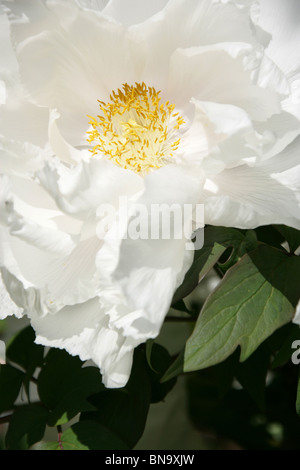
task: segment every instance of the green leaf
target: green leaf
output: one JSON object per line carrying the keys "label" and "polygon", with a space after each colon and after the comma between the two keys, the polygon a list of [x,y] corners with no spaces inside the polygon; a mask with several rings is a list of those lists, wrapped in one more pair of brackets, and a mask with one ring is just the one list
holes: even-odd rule
{"label": "green leaf", "polygon": [[151,403],[156,403],[163,400],[176,383],[175,376],[170,379],[162,381],[161,379],[167,369],[168,369],[172,362],[172,358],[166,349],[162,346],[154,342],[151,353],[151,367],[149,371],[150,378],[151,382]]}
{"label": "green leaf", "polygon": [[62,450],[58,441],[53,441],[47,442],[41,441],[34,445],[34,450],[46,450],[48,451],[53,450],[51,451],[58,450]]}
{"label": "green leaf", "polygon": [[27,449],[43,438],[48,416],[48,411],[39,404],[28,404],[30,405],[21,406],[14,412],[9,424],[8,430],[6,436],[6,447],[10,450],[16,450]]}
{"label": "green leaf", "polygon": [[152,350],[154,343],[154,339],[151,338],[147,340],[145,347],[145,351],[147,362],[150,368],[150,369],[154,369],[152,367],[151,360],[151,356]]}
{"label": "green leaf", "polygon": [[299,294],[300,258],[296,256],[292,256],[269,246],[261,245],[254,251],[246,255],[228,271],[222,281],[208,298],[201,312],[193,332],[186,345],[184,371],[190,371],[200,369],[219,363],[227,357],[240,345],[241,349],[241,361],[246,360],[259,345],[278,328],[290,321],[293,317]]}
{"label": "green leaf", "polygon": [[161,383],[163,383],[172,379],[183,373],[184,361],[184,351],[182,351],[172,363],[169,367],[165,372],[161,379]]}
{"label": "green leaf", "polygon": [[38,392],[42,402],[47,406],[50,412],[48,424],[51,426],[63,424],[73,418],[77,414],[82,411],[94,410],[94,408],[88,400],[89,396],[104,389],[98,367],[82,367],[82,363],[79,358],[68,355],[65,351],[57,349],[51,349],[46,356],[45,364],[42,369],[38,377]]}
{"label": "green leaf", "polygon": [[268,225],[266,226],[261,226],[256,228],[255,231],[256,236],[259,242],[272,246],[278,249],[282,250],[282,245],[281,245],[285,240],[284,238],[275,227],[276,226]]}
{"label": "green leaf", "polygon": [[30,367],[32,369],[42,365],[44,348],[40,345],[34,343],[35,338],[35,334],[33,329],[29,326],[22,330],[12,339],[7,348],[6,355],[9,360],[21,366],[26,370]]}
{"label": "green leaf", "polygon": [[275,225],[275,227],[288,243],[291,251],[292,252],[296,251],[297,249],[300,245],[300,230],[298,230],[294,228],[283,225]]}
{"label": "green leaf", "polygon": [[246,361],[237,364],[235,374],[238,381],[253,399],[261,410],[265,410],[265,393],[266,379],[270,363],[270,351],[263,343]]}
{"label": "green leaf", "polygon": [[249,252],[257,248],[258,244],[257,236],[255,231],[253,230],[246,230],[244,238],[240,244],[237,248],[238,254],[240,257]]}
{"label": "green leaf", "polygon": [[7,326],[7,320],[3,319],[5,320],[0,320],[0,334],[2,335],[4,333]]}
{"label": "green leaf", "polygon": [[228,247],[238,248],[244,240],[244,234],[238,230],[224,227],[209,227],[211,226],[205,228],[204,235],[204,246],[199,250],[195,251],[193,264],[188,271],[182,284],[175,293],[172,304],[176,304],[180,300],[188,295],[212,268]]}
{"label": "green leaf", "polygon": [[271,437],[267,431],[263,421],[261,425],[258,419],[258,411],[254,402],[250,397],[245,390],[228,387],[224,387],[226,382],[228,386],[232,382],[234,367],[232,356],[225,361],[215,366],[189,374],[187,378],[188,402],[188,409],[191,421],[197,429],[208,434],[217,435],[220,440],[225,438],[230,440],[234,443],[240,444],[244,449],[268,449],[272,448],[270,444]]}
{"label": "green leaf", "polygon": [[91,402],[97,410],[92,412],[82,413],[81,417],[81,421],[89,420],[90,421],[95,421],[111,431],[121,439],[130,448],[134,447],[141,436],[144,430],[149,408],[151,396],[151,385],[148,373],[148,367],[144,352],[141,348],[135,349],[133,365],[131,375],[126,387],[119,389],[106,390],[97,394],[90,398]]}
{"label": "green leaf", "polygon": [[35,338],[35,334],[33,329],[29,326],[19,332],[12,340],[9,344],[7,348],[6,354],[7,360],[13,363],[20,365],[25,370],[24,383],[26,390],[28,396],[29,393],[29,383],[37,367],[41,366],[43,362],[44,351],[44,347],[40,345],[34,343]]}
{"label": "green leaf", "polygon": [[182,299],[180,300],[174,304],[173,304],[171,308],[180,312],[189,313],[187,314],[192,314],[193,312],[192,313],[186,305],[185,303]]}
{"label": "green leaf", "polygon": [[295,341],[299,341],[300,345],[300,329],[298,325],[290,323],[284,327],[284,337],[281,342],[280,347],[275,351],[274,358],[271,365],[273,370],[274,369],[281,366],[291,361],[292,353],[293,355],[294,350],[292,346]]}
{"label": "green leaf", "polygon": [[21,388],[24,377],[24,373],[8,364],[0,365],[0,413],[4,411],[12,409],[14,405],[14,403],[18,396]]}
{"label": "green leaf", "polygon": [[39,450],[128,450],[128,448],[122,440],[111,431],[104,426],[97,422],[85,420],[87,421],[82,421],[75,424],[62,433],[60,441],[54,442],[42,443],[36,448]]}

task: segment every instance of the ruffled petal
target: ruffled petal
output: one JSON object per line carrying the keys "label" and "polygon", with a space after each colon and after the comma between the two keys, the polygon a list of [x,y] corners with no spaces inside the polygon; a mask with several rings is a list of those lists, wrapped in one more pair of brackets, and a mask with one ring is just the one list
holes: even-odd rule
{"label": "ruffled petal", "polygon": [[300,68],[300,51],[299,47],[300,41],[300,31],[299,27],[300,15],[300,5],[298,0],[286,0],[283,2],[280,0],[260,0],[259,4],[258,23],[267,31],[271,34],[271,40],[266,52],[274,61],[286,74],[290,74]]}
{"label": "ruffled petal", "polygon": [[[232,105],[200,101],[192,98],[191,102],[195,105],[195,119],[190,129],[182,139],[182,146],[183,150],[187,142],[187,149],[191,148],[189,141],[194,142],[195,148],[193,153],[196,153],[196,148],[198,148],[199,162],[201,162],[203,171],[211,177],[214,173],[219,172],[227,167],[235,166],[242,163],[244,159],[252,156],[253,152],[250,148],[249,141],[251,136],[254,132],[253,125],[247,113],[242,109]],[[204,146],[199,143],[201,134],[205,136],[206,147],[204,152],[200,152]],[[198,135],[191,135],[194,128],[201,129]],[[190,154],[186,153],[185,159],[189,162]]]}
{"label": "ruffled petal", "polygon": [[[100,272],[108,265],[106,272],[106,277],[110,276],[110,281],[101,293],[100,299],[104,298],[105,303],[111,301],[116,307],[108,312],[112,323],[123,329],[124,336],[132,337],[142,342],[148,338],[157,336],[161,325],[167,312],[175,290],[181,282],[193,259],[193,251],[187,248],[187,243],[191,235],[191,225],[187,225],[190,231],[186,231],[183,226],[184,207],[189,206],[194,210],[200,196],[204,180],[200,170],[193,168],[187,168],[170,165],[145,177],[145,191],[137,201],[131,205],[129,213],[134,214],[137,210],[139,222],[146,224],[147,228],[143,235],[139,231],[134,218],[129,220],[133,225],[130,235],[117,243],[108,236],[104,240],[103,248],[99,251],[96,262]],[[180,219],[174,220],[176,231],[170,230],[164,239],[157,217],[152,217],[154,206],[160,207],[169,223],[172,216],[170,210],[177,209]],[[144,210],[140,215],[139,210],[141,204]],[[192,222],[192,213],[188,222]],[[151,231],[152,237],[148,237]]]}
{"label": "ruffled petal", "polygon": [[[9,184],[7,178],[1,176],[1,182],[6,191],[1,191],[0,202],[1,208],[2,210],[1,219],[8,229],[10,234],[28,243],[50,252],[58,254],[63,253],[67,254],[71,252],[75,246],[75,245],[71,237],[66,233],[55,229],[52,225],[47,223],[48,221],[49,215],[45,209],[44,212],[44,225],[41,219],[43,211],[39,213],[40,217],[39,223],[33,220],[35,215],[34,211],[31,219],[29,210],[29,217],[26,218],[15,209],[14,198],[10,191]],[[52,212],[49,217],[53,216]]]}
{"label": "ruffled petal", "polygon": [[172,56],[169,73],[168,93],[177,98],[178,107],[187,106],[191,96],[201,101],[208,101],[237,106],[245,110],[253,120],[264,121],[274,114],[280,112],[280,96],[271,88],[262,88],[252,82],[251,73],[259,70],[260,62],[251,46],[241,43],[219,44],[212,46],[177,50]]}
{"label": "ruffled petal", "polygon": [[286,75],[290,84],[290,94],[283,103],[283,108],[287,111],[293,114],[300,120],[300,50],[299,52],[300,36],[299,24],[300,18],[300,6],[298,0],[289,0],[282,2],[279,0],[260,0],[260,5],[257,14],[257,21],[259,25],[271,34],[271,40],[269,45],[265,52],[278,66]]}
{"label": "ruffled petal", "polygon": [[226,170],[214,177],[213,181],[206,181],[204,198],[205,210],[205,222],[209,224],[245,228],[254,228],[261,225],[276,224],[284,224],[300,229],[300,172],[298,152],[298,144],[292,144],[275,159],[270,159],[257,167],[242,166]]}
{"label": "ruffled petal", "polygon": [[100,306],[98,298],[94,298],[84,303],[69,307],[65,307],[55,315],[48,316],[41,318],[38,316],[31,316],[31,323],[36,332],[36,342],[44,345],[66,349],[70,354],[79,356],[83,361],[91,359],[95,362],[102,372],[102,378],[105,385],[110,388],[121,387],[125,385],[129,377],[131,368],[133,351],[135,343],[122,336],[121,332],[114,328],[108,326],[108,317],[105,313],[105,310]]}
{"label": "ruffled petal", "polygon": [[[0,263],[2,271],[6,270],[5,278],[8,289],[16,303],[21,306],[23,301],[27,311],[34,309],[41,309],[42,314],[56,310],[66,304],[74,304],[85,300],[95,294],[96,284],[96,269],[94,261],[101,242],[96,235],[96,226],[88,222],[87,227],[83,226],[82,222],[65,215],[59,211],[45,208],[37,207],[23,201],[15,196],[7,178],[2,178],[2,187],[0,196],[2,228],[0,232],[1,240]],[[31,197],[36,191],[34,187],[36,183],[32,183]],[[31,187],[28,180],[26,185]],[[38,201],[42,203],[43,197]],[[20,295],[16,292],[20,289]]]}
{"label": "ruffled petal", "polygon": [[[136,40],[135,48],[136,54],[131,54],[132,44],[134,37],[126,35],[122,26],[102,16],[95,16],[92,11],[83,11],[78,8],[75,3],[65,2],[49,2],[48,7],[52,14],[45,15],[48,19],[49,25],[41,25],[35,18],[39,13],[28,12],[30,20],[33,16],[36,23],[36,30],[27,30],[27,20],[20,21],[13,24],[14,41],[17,51],[22,83],[35,103],[55,109],[62,115],[59,124],[65,138],[74,145],[80,145],[86,142],[86,132],[88,125],[87,115],[96,115],[98,106],[97,99],[107,100],[111,90],[121,87],[122,83],[136,81],[136,76],[144,61],[144,56]],[[96,44],[101,44],[102,54],[98,54],[97,49],[91,45]],[[43,19],[42,6],[39,1],[40,15]],[[35,64],[39,63],[38,70]]]}
{"label": "ruffled petal", "polygon": [[124,170],[105,159],[100,159],[94,158],[86,162],[82,162],[74,167],[68,167],[57,162],[50,162],[38,174],[39,181],[54,199],[63,212],[69,214],[74,214],[85,219],[90,215],[95,214],[97,207],[101,204],[109,203],[113,205],[117,205],[121,195],[127,196],[132,195],[140,191],[143,187],[143,179],[136,174],[128,170]]}

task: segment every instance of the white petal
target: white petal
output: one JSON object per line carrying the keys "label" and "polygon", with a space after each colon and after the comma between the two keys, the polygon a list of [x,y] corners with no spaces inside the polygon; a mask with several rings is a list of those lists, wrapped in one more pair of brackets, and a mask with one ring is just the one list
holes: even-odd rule
{"label": "white petal", "polygon": [[153,0],[150,2],[143,2],[143,3],[139,0],[127,0],[126,3],[122,0],[110,0],[107,5],[102,12],[104,14],[112,17],[116,20],[127,26],[132,25],[136,23],[140,23],[150,18],[158,12],[163,9],[168,2],[168,0]]}
{"label": "white petal", "polygon": [[[55,2],[49,2],[48,7],[54,15],[46,15],[50,23],[44,30],[39,28],[41,24],[37,23],[38,32],[28,31],[28,37],[18,33],[23,25],[15,23],[13,27],[22,81],[32,98],[40,105],[56,109],[61,115],[59,126],[67,140],[74,145],[81,145],[86,143],[86,132],[88,125],[88,115],[96,115],[98,111],[98,99],[107,100],[112,89],[116,89],[126,82],[133,83],[137,80],[138,71],[143,67],[145,54],[141,48],[141,44],[133,36],[127,35],[119,24],[113,22],[102,16],[95,16],[94,12],[79,10],[75,3]],[[91,46],[94,44],[101,44],[101,54],[98,53],[98,48]],[[135,54],[130,53],[134,46],[135,40]],[[34,66],[39,62],[39,67]]]}
{"label": "white petal", "polygon": [[[202,134],[204,133],[206,137],[207,147],[207,152],[202,161],[202,168],[206,175],[211,175],[224,169],[224,168],[234,166],[243,162],[243,159],[253,155],[253,151],[249,148],[248,142],[249,136],[254,133],[252,122],[247,114],[244,110],[235,106],[210,102],[204,102],[193,99],[191,100],[195,107],[196,111],[195,120],[191,128],[191,132],[195,125],[195,121],[201,123],[202,127]],[[188,131],[187,139],[194,139]],[[183,147],[185,142],[185,134],[182,141]],[[189,154],[185,158],[189,160]]]}
{"label": "white petal", "polygon": [[258,69],[259,62],[248,67],[247,62],[251,63],[254,52],[249,45],[232,43],[233,44],[220,44],[212,46],[177,50],[172,56],[170,65],[168,90],[171,96],[176,96],[179,107],[187,103],[191,96],[201,101],[208,101],[233,105],[244,109],[252,119],[261,121],[280,111],[279,97],[276,92],[271,89],[264,89],[252,84],[251,71]]}
{"label": "white petal", "polygon": [[117,204],[120,195],[128,196],[139,192],[143,186],[143,179],[136,174],[130,171],[122,169],[106,159],[91,158],[88,162],[83,162],[74,167],[70,168],[60,164],[54,161],[37,174],[40,182],[54,199],[63,212],[71,214],[78,214],[85,218],[90,214],[95,215],[96,208],[100,204],[109,203],[113,205]]}
{"label": "white petal", "polygon": [[9,82],[12,80],[13,76],[15,80],[18,74],[18,65],[16,59],[11,42],[10,37],[10,27],[8,19],[6,14],[2,13],[2,8],[0,4],[1,11],[0,9],[0,52],[1,56],[0,73],[2,78]]}
{"label": "white petal", "polygon": [[[271,164],[273,159],[269,159],[266,163],[258,167],[241,166],[225,171],[214,177],[213,182],[215,186],[215,193],[209,193],[209,184],[206,186],[208,190],[205,196],[205,220],[207,224],[220,225],[244,228],[254,228],[260,225],[276,224],[285,224],[296,228],[300,228],[300,193],[299,168],[291,166],[289,171],[276,174],[276,165]],[[284,160],[288,153],[283,153],[279,156]],[[292,153],[289,162],[297,157]]]}
{"label": "white petal", "polygon": [[[48,226],[50,224],[42,225],[41,222],[37,223],[31,218],[26,218],[18,212],[15,208],[13,196],[9,193],[9,189],[0,199],[0,203],[2,210],[2,217],[11,235],[40,248],[56,254],[62,253],[67,254],[71,252],[75,246],[75,245],[71,237],[67,234]],[[6,184],[5,180],[2,176],[1,180],[2,184]],[[45,220],[47,221],[48,215],[46,214]]]}
{"label": "white petal", "polygon": [[0,274],[0,319],[4,319],[8,316],[13,315],[17,317],[17,318],[21,318],[23,314],[23,308],[18,307],[13,301],[10,297],[4,284],[2,279],[1,272]]}
{"label": "white petal", "polygon": [[78,355],[83,360],[92,359],[99,367],[103,375],[103,380],[106,386],[110,388],[121,387],[125,385],[129,377],[132,363],[132,355],[135,344],[122,337],[121,333],[116,329],[112,329],[108,327],[108,318],[101,307],[97,298],[85,302],[85,303],[70,307],[66,307],[55,315],[48,316],[41,318],[36,316],[32,316],[31,321],[37,335],[36,342],[44,345],[66,349],[71,355]]}
{"label": "white petal", "polygon": [[[96,260],[99,272],[110,259],[110,266],[116,266],[111,278],[112,284],[102,291],[102,296],[108,304],[111,298],[116,306],[115,310],[108,312],[112,323],[123,329],[124,336],[130,336],[141,342],[150,337],[156,337],[167,312],[175,290],[180,283],[193,258],[192,251],[186,251],[186,234],[182,232],[181,237],[175,238],[170,230],[170,239],[143,238],[133,239],[129,236],[119,243],[119,254],[116,250],[116,243],[109,244],[107,239],[99,252]],[[169,165],[145,177],[145,191],[135,204],[144,206],[150,215],[154,204],[166,204],[166,211],[176,203],[182,209],[186,203],[195,207],[201,193],[202,184],[201,172],[198,177],[194,169],[190,172],[181,167]],[[153,223],[153,218],[148,223]]]}
{"label": "white petal", "polygon": [[[98,326],[103,320],[104,316],[103,312],[101,312],[98,298],[94,298],[89,301],[72,306],[67,306],[55,314],[42,317],[29,313],[33,327],[36,331],[38,335],[44,337],[48,342],[69,340],[81,334],[85,330],[92,330]],[[85,360],[87,356],[87,352],[84,352],[84,348],[88,348],[88,344],[82,346],[82,350],[81,355]],[[76,348],[76,341],[75,339],[73,347]],[[81,347],[79,343],[78,347]]]}
{"label": "white petal", "polygon": [[[76,50],[74,50],[61,33],[56,31],[45,31],[36,36],[32,36],[17,46],[21,77],[25,87],[30,93],[34,100],[40,105],[58,109],[62,115],[61,122],[61,127],[68,139],[77,144],[85,142],[86,138],[85,133],[88,121],[87,114],[93,114],[96,109],[97,90],[93,89],[92,82],[86,71],[87,68],[83,59]],[[39,68],[34,67],[39,62]]]}
{"label": "white petal", "polygon": [[208,155],[210,148],[210,138],[211,136],[206,127],[205,129],[205,122],[203,122],[203,114],[200,108],[200,111],[196,104],[196,100],[194,100],[195,105],[194,108],[194,115],[186,131],[182,134],[179,148],[176,153],[176,157],[181,157],[182,161],[185,161],[192,164],[195,163],[200,163],[204,157]]}
{"label": "white petal", "polygon": [[59,119],[60,115],[56,110],[51,110],[50,115],[48,131],[49,138],[49,142],[54,155],[58,156],[62,162],[74,165],[75,162],[79,162],[83,160],[88,160],[90,153],[86,150],[79,150],[70,145],[63,137],[60,132],[55,121]]}
{"label": "white petal", "polygon": [[231,2],[204,0],[190,0],[186,2],[179,0],[171,0],[161,12],[144,23],[133,26],[129,29],[141,36],[141,43],[149,44],[146,54],[146,61],[142,76],[144,81],[148,81],[161,89],[165,89],[167,84],[163,74],[173,52],[179,48],[188,48],[198,46],[212,45],[218,43],[242,42],[252,44],[257,44],[257,39],[254,32],[255,28],[251,22],[248,7],[237,5]]}
{"label": "white petal", "polygon": [[[57,306],[53,306],[49,301],[47,289],[38,290],[24,279],[20,279],[23,276],[14,274],[4,267],[1,267],[1,272],[3,281],[10,296],[14,303],[23,310],[24,308],[24,314],[46,315],[57,308]],[[18,267],[14,270],[18,272]]]}
{"label": "white petal", "polygon": [[288,74],[300,68],[300,31],[299,27],[300,15],[300,5],[298,0],[269,0],[260,0],[260,9],[259,24],[272,35],[272,39],[267,50],[268,54],[283,71]]}
{"label": "white petal", "polygon": [[[140,36],[127,30],[120,24],[115,22],[103,15],[95,15],[94,12],[82,12],[78,11],[72,18],[71,22],[67,16],[68,21],[67,28],[69,40],[80,56],[84,59],[89,80],[92,87],[91,93],[94,97],[94,107],[97,103],[96,100],[108,101],[111,91],[120,88],[126,82],[132,84],[137,81],[141,81],[141,72],[143,71],[147,52],[146,45]],[[96,113],[87,109],[86,114],[96,116],[99,107],[96,107]],[[101,55],[98,51],[98,47],[91,47],[92,44],[101,44]]]}
{"label": "white petal", "polygon": [[108,2],[110,0],[76,0],[76,3],[82,8],[84,8],[92,10],[96,12],[101,12]]}
{"label": "white petal", "polygon": [[[97,251],[101,245],[101,241],[96,237],[96,226],[94,222],[94,232],[91,221],[85,226],[70,217],[64,222],[64,215],[57,211],[33,206],[16,197],[11,191],[8,179],[2,177],[1,198],[2,207],[1,214],[3,227],[0,232],[1,238],[0,265],[8,271],[7,277],[9,285],[9,290],[18,305],[22,305],[20,298],[27,299],[24,305],[30,307],[33,303],[38,308],[42,305],[41,311],[55,310],[65,304],[72,304],[83,301],[95,294],[95,259]],[[19,287],[20,295],[16,292]],[[33,183],[33,193],[35,188]]]}
{"label": "white petal", "polygon": [[276,155],[286,148],[289,144],[293,142],[300,133],[300,121],[293,115],[288,112],[282,111],[281,113],[273,115],[272,117],[265,122],[259,122],[255,123],[255,129],[257,133],[258,145],[256,148],[260,155],[262,160],[268,159]]}
{"label": "white petal", "polygon": [[[6,267],[23,284],[25,289],[30,286],[41,293],[41,303],[46,303],[42,311],[49,309],[53,312],[67,304],[72,305],[86,300],[95,295],[96,290],[98,285],[96,272],[95,259],[97,252],[101,246],[101,242],[96,237],[84,240],[78,244],[76,248],[68,255],[59,256],[54,256],[32,245],[26,244],[15,237],[2,240],[3,249],[5,250],[1,257],[2,265]],[[20,284],[21,291],[24,288]]]}
{"label": "white petal", "polygon": [[23,97],[19,95],[14,96],[16,102],[12,103],[10,99],[6,104],[0,108],[1,132],[8,141],[13,139],[14,143],[8,143],[8,145],[17,145],[18,140],[20,147],[24,143],[30,143],[31,146],[35,145],[43,148],[46,144],[47,140],[47,125],[49,117],[49,113],[46,108],[38,107],[25,101]]}
{"label": "white petal", "polygon": [[[253,43],[255,39],[253,32],[253,27],[247,9],[238,7],[231,2],[223,2],[207,0],[191,0],[187,3],[180,0],[170,0],[166,5],[161,14],[151,19],[146,23],[135,27],[135,31],[144,31],[144,35],[148,39],[152,36],[152,42],[159,62],[163,54],[169,54],[179,47],[187,47],[226,42],[236,41]],[[166,31],[168,31],[168,36],[166,41]],[[161,46],[162,42],[164,45],[163,49]],[[143,6],[140,4],[139,9]]]}
{"label": "white petal", "polygon": [[38,147],[29,143],[24,143],[16,141],[5,141],[4,138],[0,144],[1,150],[0,172],[9,175],[22,175],[30,173],[32,174],[43,166],[44,160],[43,155]]}
{"label": "white petal", "polygon": [[277,0],[260,0],[260,5],[258,15],[258,23],[271,34],[271,40],[269,45],[265,52],[279,67],[285,74],[290,84],[290,95],[283,103],[283,108],[287,111],[293,113],[300,121],[300,54],[299,50],[300,38],[299,24],[300,18],[300,13],[299,2],[296,0],[288,0],[284,2]]}

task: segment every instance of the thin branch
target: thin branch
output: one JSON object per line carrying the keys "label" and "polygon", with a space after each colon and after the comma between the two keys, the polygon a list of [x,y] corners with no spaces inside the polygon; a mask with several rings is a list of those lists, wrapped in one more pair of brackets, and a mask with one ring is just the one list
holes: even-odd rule
{"label": "thin branch", "polygon": [[58,442],[60,450],[64,450],[64,449],[61,438],[62,436],[62,429],[61,425],[59,425],[57,426],[58,438]]}

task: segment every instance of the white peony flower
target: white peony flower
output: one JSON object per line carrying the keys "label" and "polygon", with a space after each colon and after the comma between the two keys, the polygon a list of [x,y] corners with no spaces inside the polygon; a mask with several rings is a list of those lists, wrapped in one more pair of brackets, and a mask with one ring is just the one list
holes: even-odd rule
{"label": "white peony flower", "polygon": [[[206,224],[251,228],[274,222],[300,228],[300,27],[300,5],[298,0],[158,0],[149,2],[106,0],[17,0],[1,2],[1,65],[0,69],[1,129],[1,249],[0,262],[3,281],[13,301],[28,316],[41,344],[62,348],[84,360],[91,359],[99,366],[107,387],[121,387],[128,381],[134,347],[157,336],[174,294],[192,262],[194,252],[186,249],[186,236],[163,239],[116,236],[115,220],[103,231],[103,206],[108,204],[114,208],[125,234],[138,204],[148,209],[154,204],[204,206]],[[122,218],[123,205],[127,206],[126,216]]]}

